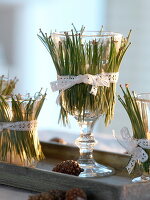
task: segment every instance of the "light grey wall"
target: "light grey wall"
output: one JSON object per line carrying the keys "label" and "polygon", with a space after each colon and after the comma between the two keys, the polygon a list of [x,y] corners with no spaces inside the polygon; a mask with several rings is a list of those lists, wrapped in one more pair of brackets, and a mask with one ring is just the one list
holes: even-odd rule
{"label": "light grey wall", "polygon": [[3,46],[3,50],[5,54],[6,58],[8,64],[11,65],[14,63],[14,58],[13,54],[14,44],[13,42],[14,38],[14,29],[15,11],[15,7],[13,6],[8,6],[4,5],[0,7],[0,30],[3,30],[1,31],[0,32],[0,39],[1,49]]}

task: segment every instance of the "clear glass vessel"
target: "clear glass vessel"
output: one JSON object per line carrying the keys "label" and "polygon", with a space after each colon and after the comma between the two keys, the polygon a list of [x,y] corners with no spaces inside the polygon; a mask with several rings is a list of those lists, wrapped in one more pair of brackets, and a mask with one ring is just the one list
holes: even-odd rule
{"label": "clear glass vessel", "polygon": [[[39,38],[48,50],[52,58],[58,75],[58,79],[60,80],[62,76],[67,76],[67,78],[73,76],[77,77],[80,75],[98,75],[99,79],[101,74],[118,73],[121,61],[129,45],[128,41],[129,37],[125,38],[119,33],[100,31],[85,31],[83,26],[79,32],[75,29],[68,31],[52,33],[50,36],[44,33],[40,30]],[[114,173],[114,169],[102,165],[97,163],[96,162],[93,157],[93,150],[96,143],[94,136],[92,132],[95,123],[100,116],[105,117],[105,125],[108,125],[113,118],[114,114],[116,84],[116,82],[110,82],[110,86],[103,85],[96,88],[92,87],[96,85],[87,84],[83,82],[80,82],[72,85],[66,89],[59,89],[60,94],[57,99],[60,106],[60,119],[66,124],[68,119],[68,115],[72,115],[77,121],[81,129],[80,136],[75,142],[80,150],[80,156],[78,161],[84,170],[84,172],[79,176],[84,177],[93,177],[110,175]],[[93,94],[92,89],[97,91]]]}
{"label": "clear glass vessel", "polygon": [[[138,136],[134,136],[135,138],[140,139],[145,139],[150,140],[150,93],[141,93],[136,96],[137,103],[139,108],[142,119],[144,123],[145,135],[141,137],[140,133],[138,138]],[[144,163],[140,162],[137,164],[139,164],[139,168],[141,172],[141,176],[137,177],[132,180],[132,182],[145,182],[150,181],[150,149],[144,149],[148,155],[148,160],[145,162]]]}
{"label": "clear glass vessel", "polygon": [[[112,32],[100,31],[85,31],[82,33],[81,31],[77,31],[76,35],[77,34],[80,34],[82,44],[86,44],[90,42],[96,42],[100,45],[104,46],[103,47],[102,57],[100,58],[99,62],[102,62],[102,64],[106,64],[108,61],[110,53],[111,46],[111,42],[112,38],[114,40],[114,44],[116,49],[116,52],[118,52],[121,45],[121,43],[123,35],[119,33]],[[67,33],[67,35],[71,38],[73,33],[70,31],[63,31],[61,32],[57,32],[51,33],[56,45],[57,44],[59,47],[59,42],[63,42],[61,41],[66,40],[66,35],[63,33]],[[89,64],[88,61],[87,64]]]}
{"label": "clear glass vessel", "polygon": [[[0,161],[3,162],[29,167],[35,167],[39,160],[44,158],[41,148],[38,136],[37,127],[36,115],[38,104],[40,104],[40,99],[33,98],[26,96],[17,95],[12,97],[6,96],[5,97],[0,95]],[[15,123],[19,123],[16,126]]]}
{"label": "clear glass vessel", "polygon": [[[109,118],[112,118],[114,110],[115,100],[115,94],[116,84],[113,82],[109,88],[99,87],[98,90],[97,95],[95,96],[89,93],[91,86],[84,84],[79,84],[72,87],[67,90],[63,91],[62,95],[60,99],[60,104],[68,114],[74,116],[78,123],[81,129],[80,133],[80,137],[76,139],[75,144],[79,147],[80,151],[80,156],[78,160],[79,164],[85,170],[80,175],[80,177],[89,177],[102,176],[106,176],[114,174],[115,170],[110,167],[105,166],[98,163],[94,160],[93,155],[93,151],[96,141],[92,132],[96,121],[102,115],[107,115],[109,111],[107,109],[109,104],[111,104],[111,111],[109,114],[112,116]],[[111,46],[111,42],[113,37],[116,51],[118,51],[121,44],[122,35],[117,33],[107,32],[93,32],[89,31],[82,34],[81,39],[83,44],[90,42],[96,42],[104,48],[101,54],[101,59],[96,61],[102,65],[101,70],[105,70],[108,63]],[[65,38],[64,34],[58,33],[56,37],[58,41],[66,39]],[[90,69],[90,65],[87,58],[86,67]],[[96,74],[101,72],[99,68],[99,71],[95,70],[91,73]],[[106,92],[109,95],[106,98]],[[111,102],[112,98],[113,100],[112,105]],[[82,67],[81,70],[82,72]]]}

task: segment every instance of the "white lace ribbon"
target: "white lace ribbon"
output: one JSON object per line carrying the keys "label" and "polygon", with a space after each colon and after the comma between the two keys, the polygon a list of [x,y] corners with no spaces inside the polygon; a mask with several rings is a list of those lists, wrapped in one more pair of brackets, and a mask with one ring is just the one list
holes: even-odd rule
{"label": "white lace ribbon", "polygon": [[5,129],[13,130],[18,131],[29,131],[36,130],[37,128],[37,120],[33,120],[31,121],[25,121],[9,122],[0,122],[0,132],[4,130]]}
{"label": "white lace ribbon", "polygon": [[144,149],[150,149],[150,140],[144,139],[134,139],[130,134],[128,128],[125,127],[121,129],[120,134],[119,136],[114,133],[115,138],[116,138],[121,145],[122,146],[126,149],[126,150],[131,156],[131,158],[126,168],[129,174],[131,173],[137,161],[143,162],[147,161],[148,157],[148,156]]}
{"label": "white lace ribbon", "polygon": [[[104,86],[109,87],[110,85],[110,83],[116,83],[118,80],[119,73],[117,72],[115,73],[103,73],[95,75],[87,74],[75,76],[59,76],[57,77],[57,81],[51,82],[51,87],[53,92],[60,90],[63,91],[77,84],[83,83],[87,84],[92,85],[92,87],[90,93],[96,96],[98,87],[100,86]],[[59,97],[61,95],[60,93]]]}

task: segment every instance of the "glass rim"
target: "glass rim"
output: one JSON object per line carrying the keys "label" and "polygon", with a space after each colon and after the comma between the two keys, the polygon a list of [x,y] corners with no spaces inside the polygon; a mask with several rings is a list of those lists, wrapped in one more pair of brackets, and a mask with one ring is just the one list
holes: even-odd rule
{"label": "glass rim", "polygon": [[[109,31],[84,31],[82,35],[81,33],[81,37],[108,37],[119,36],[123,37],[123,35],[121,33]],[[68,36],[77,35],[75,34],[79,35],[80,31],[76,31],[78,32],[73,34],[72,33],[71,31],[61,31],[59,32],[53,32],[52,35],[65,36],[65,32],[67,33],[71,33],[69,34],[68,35]],[[100,33],[98,34],[94,34],[88,35],[90,34],[83,34],[86,33]]]}
{"label": "glass rim", "polygon": [[15,76],[14,78],[10,77],[8,76],[10,75],[0,75],[0,81],[7,81],[5,82],[14,81],[18,81],[17,77]]}
{"label": "glass rim", "polygon": [[147,98],[143,96],[145,95],[149,95],[149,98],[150,96],[150,92],[146,92],[148,93],[140,93],[136,95],[136,100],[138,101],[145,102],[149,102],[150,104],[150,98],[149,99],[145,99]]}
{"label": "glass rim", "polygon": [[9,80],[8,76],[4,75],[1,75],[0,77],[0,81],[5,81]]}
{"label": "glass rim", "polygon": [[[36,98],[36,96],[30,96],[24,95],[20,95],[21,98],[20,99],[18,95],[18,99],[20,102],[24,102],[35,101],[37,102],[41,100],[40,96],[41,97],[40,95],[39,98]],[[17,100],[17,94],[13,94],[11,95],[2,95],[3,98],[8,102],[12,102],[12,96],[16,102]]]}

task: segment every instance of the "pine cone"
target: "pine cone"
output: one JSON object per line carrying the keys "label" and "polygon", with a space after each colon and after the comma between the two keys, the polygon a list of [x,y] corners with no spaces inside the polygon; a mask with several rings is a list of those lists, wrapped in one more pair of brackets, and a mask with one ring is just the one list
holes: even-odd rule
{"label": "pine cone", "polygon": [[63,139],[55,137],[50,140],[52,142],[56,142],[60,144],[67,144],[67,142]]}
{"label": "pine cone", "polygon": [[30,196],[28,200],[65,200],[65,192],[60,190],[50,190],[49,192],[45,192],[32,196]]}
{"label": "pine cone", "polygon": [[86,194],[82,189],[78,188],[75,188],[71,189],[66,192],[66,196],[65,200],[87,200],[87,195]]}
{"label": "pine cone", "polygon": [[50,190],[48,193],[55,198],[53,199],[55,200],[65,200],[65,196],[66,192],[61,190]]}
{"label": "pine cone", "polygon": [[41,193],[33,196],[30,196],[28,200],[55,200],[55,198],[47,192],[43,192],[45,193]]}
{"label": "pine cone", "polygon": [[77,161],[69,160],[66,161],[63,161],[55,166],[52,171],[62,173],[68,174],[72,175],[79,176],[80,173],[84,171],[82,168],[81,169]]}

